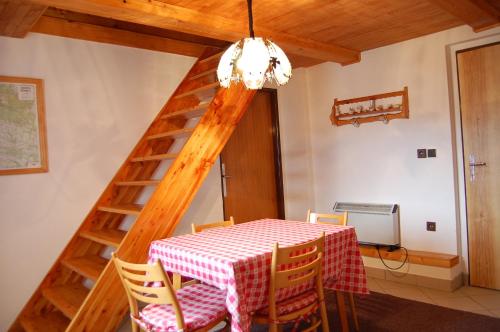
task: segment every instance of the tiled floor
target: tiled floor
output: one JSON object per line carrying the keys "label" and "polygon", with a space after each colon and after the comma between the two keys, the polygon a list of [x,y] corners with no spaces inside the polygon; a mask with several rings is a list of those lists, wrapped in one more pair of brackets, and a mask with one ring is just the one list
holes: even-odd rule
{"label": "tiled floor", "polygon": [[441,291],[414,285],[404,284],[391,281],[373,278],[368,278],[368,286],[371,291],[388,294],[395,296],[412,300],[434,304],[454,309],[468,311],[476,313],[500,318],[500,291],[465,286],[453,292]]}

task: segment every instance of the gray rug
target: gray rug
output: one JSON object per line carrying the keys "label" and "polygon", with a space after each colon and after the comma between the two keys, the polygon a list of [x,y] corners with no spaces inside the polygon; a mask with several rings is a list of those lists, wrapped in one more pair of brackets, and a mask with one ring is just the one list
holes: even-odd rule
{"label": "gray rug", "polygon": [[[360,331],[373,332],[446,332],[450,331],[457,332],[500,332],[500,319],[468,312],[451,309],[429,304],[400,298],[375,292],[367,296],[356,296],[356,305],[360,327]],[[326,291],[326,300],[331,331],[340,331],[340,323],[338,318],[334,293]],[[267,331],[267,326],[252,326],[252,332],[260,332]],[[351,331],[354,331],[354,324],[350,321]],[[349,311],[348,302],[346,298],[346,307]],[[351,317],[350,312],[348,312],[349,320]],[[285,331],[291,329],[286,327]]]}

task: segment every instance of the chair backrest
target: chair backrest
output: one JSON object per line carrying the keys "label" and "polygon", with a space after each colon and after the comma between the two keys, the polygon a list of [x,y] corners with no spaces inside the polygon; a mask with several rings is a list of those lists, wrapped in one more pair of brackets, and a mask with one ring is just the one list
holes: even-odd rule
{"label": "chair backrest", "polygon": [[322,259],[324,248],[324,242],[325,236],[323,231],[320,237],[314,240],[296,246],[280,248],[277,242],[274,247],[271,265],[271,279],[269,293],[269,311],[271,319],[276,320],[278,319],[276,311],[276,291],[285,288],[292,287],[312,282],[314,279],[316,289],[320,294],[322,299],[322,283],[321,277]]}
{"label": "chair backrest", "polygon": [[[139,312],[138,301],[150,304],[171,304],[176,316],[177,328],[180,330],[185,328],[184,318],[173,287],[170,280],[159,261],[152,264],[135,264],[123,261],[116,256],[115,253],[112,253],[112,258],[124,287],[129,301],[131,314],[133,318],[139,319]],[[132,320],[133,332],[137,331],[137,323]]]}
{"label": "chair backrest", "polygon": [[201,225],[192,224],[192,234],[197,233],[207,229],[219,227],[227,227],[232,226],[236,223],[234,223],[234,218],[231,216],[229,220],[226,221],[216,222],[208,224],[199,224]]}
{"label": "chair backrest", "polygon": [[309,209],[307,213],[307,222],[311,223],[324,224],[330,224],[335,225],[346,226],[347,224],[348,219],[348,215],[347,211],[341,214],[322,214],[313,212]]}

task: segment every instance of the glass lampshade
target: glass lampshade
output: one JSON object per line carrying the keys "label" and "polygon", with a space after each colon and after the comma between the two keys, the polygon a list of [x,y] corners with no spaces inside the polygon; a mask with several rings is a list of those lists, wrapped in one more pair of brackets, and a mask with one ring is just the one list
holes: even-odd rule
{"label": "glass lampshade", "polygon": [[248,89],[258,89],[262,88],[266,80],[274,81],[279,85],[286,84],[290,78],[292,69],[289,61],[284,52],[274,43],[264,38],[256,37],[258,38],[245,38],[231,45],[222,56],[217,71],[217,75],[221,86],[226,88],[230,86],[231,82],[238,82],[242,81]]}

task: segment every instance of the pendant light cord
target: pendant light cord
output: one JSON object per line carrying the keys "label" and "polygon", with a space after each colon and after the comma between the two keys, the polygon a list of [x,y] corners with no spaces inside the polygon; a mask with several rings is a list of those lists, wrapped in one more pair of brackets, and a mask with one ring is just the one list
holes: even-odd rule
{"label": "pendant light cord", "polygon": [[249,31],[251,39],[252,38],[254,38],[253,21],[252,4],[252,0],[247,0],[248,10]]}

